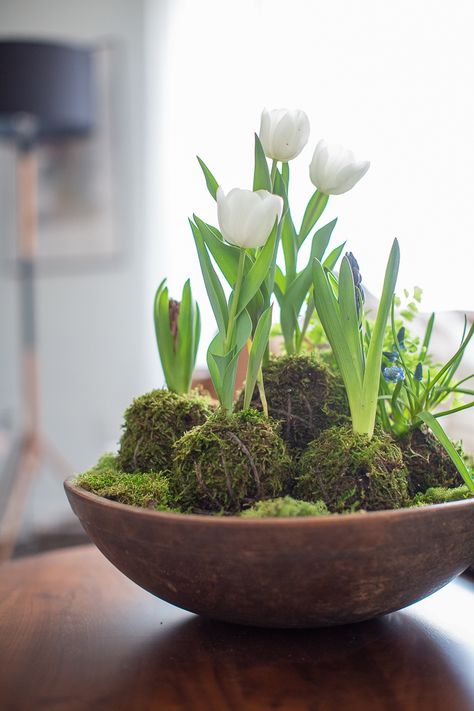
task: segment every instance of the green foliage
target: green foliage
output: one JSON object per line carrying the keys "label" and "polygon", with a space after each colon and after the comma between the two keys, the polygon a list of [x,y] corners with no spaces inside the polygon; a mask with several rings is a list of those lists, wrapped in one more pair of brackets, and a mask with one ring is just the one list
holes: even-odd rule
{"label": "green foliage", "polygon": [[312,286],[312,267],[314,258],[322,260],[337,220],[333,220],[315,233],[312,240],[310,255],[307,264],[300,272],[296,273],[291,281],[286,277],[284,292],[280,299],[280,316],[282,333],[285,341],[285,347],[288,354],[301,352],[303,335],[298,319],[302,307]]}
{"label": "green foliage", "polygon": [[[347,400],[343,384],[339,376],[334,375],[326,365],[314,356],[308,355],[288,355],[271,359],[263,369],[263,379],[269,414],[272,418],[281,422],[281,436],[291,449],[301,450],[324,429],[348,420],[349,412]],[[256,409],[262,409],[258,392],[254,391],[250,405]],[[240,408],[244,405],[242,393],[235,407]]]}
{"label": "green foliage", "polygon": [[318,315],[330,344],[345,386],[348,397],[354,431],[371,437],[373,433],[377,409],[384,334],[395,287],[399,264],[399,249],[397,240],[394,240],[387,266],[381,299],[374,326],[368,338],[362,338],[361,323],[362,315],[357,305],[357,293],[350,261],[346,255],[341,266],[339,281],[315,258],[313,265],[314,292],[313,297]]}
{"label": "green foliage", "polygon": [[[434,364],[428,351],[435,322],[435,314],[430,316],[423,339],[412,337],[404,320],[395,318],[395,300],[392,309],[390,327],[385,339],[382,369],[391,365],[401,367],[404,373],[404,380],[396,384],[388,383],[381,377],[378,411],[380,421],[386,429],[396,434],[401,434],[420,424],[422,412],[432,413],[436,419],[474,406],[474,391],[466,387],[466,382],[472,378],[474,374],[460,380],[456,380],[456,374],[466,349],[474,333],[474,324],[467,332],[467,320],[465,323],[459,348],[445,364]],[[461,398],[466,395],[471,396],[472,400],[464,405]],[[401,312],[406,314],[406,308]]]}
{"label": "green foliage", "polygon": [[178,395],[168,390],[154,390],[135,399],[125,412],[123,430],[118,457],[118,467],[125,472],[143,472],[168,470],[171,465],[173,443],[189,429],[204,422],[211,413],[209,401],[202,397],[192,393],[188,395]]}
{"label": "green foliage", "polygon": [[184,394],[189,392],[199,344],[201,327],[199,307],[193,299],[189,278],[184,285],[180,302],[169,299],[166,279],[162,281],[157,290],[154,302],[154,318],[156,338],[163,370],[168,388],[178,394]]}
{"label": "green foliage", "polygon": [[[254,370],[258,372],[268,345],[270,299],[273,288],[276,261],[281,232],[281,224],[276,224],[265,245],[259,250],[244,250],[225,244],[219,231],[194,216],[194,222],[190,221],[200,262],[205,285],[218,327],[218,332],[208,348],[207,361],[212,380],[221,405],[230,412],[232,407],[238,358],[247,341],[252,338],[252,370],[248,375],[250,381],[254,376]],[[233,289],[228,304],[222,286],[211,260],[211,253],[224,277]],[[257,354],[261,362],[256,363]]]}
{"label": "green foliage", "polygon": [[466,464],[461,453],[459,453],[439,423],[431,413],[427,412],[422,412],[419,416],[425,424],[429,426],[455,466],[459,474],[464,481],[470,491],[474,494],[474,474]]}
{"label": "green foliage", "polygon": [[292,493],[298,498],[310,501],[323,500],[331,512],[341,513],[345,511],[366,510],[379,510],[397,508],[406,504],[408,500],[407,473],[400,449],[393,441],[390,436],[381,430],[377,430],[371,439],[365,434],[354,432],[351,428],[347,427],[334,427],[324,431],[308,446],[300,461],[300,472]]}
{"label": "green foliage", "polygon": [[409,501],[409,506],[421,506],[445,503],[455,501],[467,499],[473,496],[465,485],[454,488],[435,487],[429,488],[426,492],[417,494]]}
{"label": "green foliage", "polygon": [[150,472],[146,474],[132,474],[121,471],[118,467],[117,457],[107,454],[100,459],[97,465],[88,471],[77,476],[74,483],[85,490],[107,499],[134,506],[159,510],[169,510],[169,485],[167,476],[159,472]]}
{"label": "green foliage", "polygon": [[190,512],[216,512],[235,513],[263,498],[275,497],[288,492],[291,463],[284,444],[278,433],[276,425],[262,414],[252,410],[230,413],[221,408],[202,425],[186,433],[175,445],[173,473],[170,482],[172,493],[182,510]]}
{"label": "green foliage", "polygon": [[329,511],[323,501],[318,501],[314,503],[294,499],[288,496],[278,498],[260,501],[250,508],[245,510],[241,514],[242,517],[251,518],[261,518],[276,517],[280,518],[287,517],[309,517],[329,515]]}

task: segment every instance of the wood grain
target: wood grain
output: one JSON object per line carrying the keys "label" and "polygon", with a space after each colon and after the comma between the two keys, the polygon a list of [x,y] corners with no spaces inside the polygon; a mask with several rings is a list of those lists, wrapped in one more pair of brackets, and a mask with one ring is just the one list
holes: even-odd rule
{"label": "wood grain", "polygon": [[443,587],[469,566],[474,555],[474,500],[459,501],[441,505],[335,516],[255,519],[250,518],[175,514],[154,511],[120,504],[85,491],[68,480],[65,485],[68,498],[86,533],[104,555],[127,577],[161,599],[197,614],[226,622],[276,628],[312,628],[365,621],[398,610],[422,599]]}
{"label": "wood grain", "polygon": [[292,711],[447,711],[472,711],[474,707],[474,615],[474,578],[458,579],[426,601],[373,622],[320,630],[265,630],[214,623],[179,610],[149,595],[125,578],[92,547],[86,546],[0,565],[0,708],[4,711],[168,711],[261,710],[276,709]]}

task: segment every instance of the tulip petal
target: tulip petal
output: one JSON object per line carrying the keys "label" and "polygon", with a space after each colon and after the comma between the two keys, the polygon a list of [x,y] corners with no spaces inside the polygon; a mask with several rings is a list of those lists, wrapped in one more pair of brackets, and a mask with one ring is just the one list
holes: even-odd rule
{"label": "tulip petal", "polygon": [[345,193],[354,187],[359,180],[366,174],[370,166],[370,161],[362,161],[353,164],[349,167],[342,170],[338,177],[338,185],[332,194],[336,195]]}
{"label": "tulip petal", "polygon": [[270,111],[264,109],[262,113],[259,136],[266,156],[274,160],[286,162],[296,157],[301,151],[308,141],[310,129],[309,120],[305,112],[300,110],[274,109]]}
{"label": "tulip petal", "polygon": [[325,141],[320,141],[316,146],[310,166],[310,178],[314,185],[322,192],[335,195],[344,193],[351,189],[366,173],[370,165],[368,161],[357,161],[352,151],[338,145],[327,145]]}

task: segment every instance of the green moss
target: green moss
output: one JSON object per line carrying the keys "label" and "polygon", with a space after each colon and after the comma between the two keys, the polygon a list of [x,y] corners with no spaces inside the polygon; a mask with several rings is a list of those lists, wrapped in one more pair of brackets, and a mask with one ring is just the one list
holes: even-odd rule
{"label": "green moss", "polygon": [[74,483],[85,490],[107,499],[134,506],[159,510],[167,510],[169,502],[169,484],[167,476],[161,473],[133,474],[123,472],[118,469],[116,458],[111,455],[104,455],[95,467],[77,477]]}
{"label": "green moss", "polygon": [[[282,423],[281,436],[292,449],[302,449],[323,430],[337,424],[342,424],[348,420],[349,410],[344,387],[341,379],[332,372],[322,361],[311,355],[288,355],[272,359],[263,370],[264,385],[270,416]],[[252,400],[251,406],[258,410],[262,409],[257,389]],[[237,407],[243,407],[243,393],[240,394]]]}
{"label": "green moss", "polygon": [[170,484],[173,495],[184,511],[235,513],[259,499],[273,497],[286,493],[288,489],[291,463],[284,444],[277,431],[277,426],[262,414],[252,410],[229,413],[219,410],[202,425],[186,433],[175,445],[174,466]]}
{"label": "green moss", "polygon": [[436,487],[432,487],[423,493],[419,492],[410,500],[409,505],[412,506],[420,506],[432,504],[437,504],[466,499],[472,497],[472,495],[466,486],[460,486],[455,488]]}
{"label": "green moss", "polygon": [[405,505],[408,499],[407,484],[407,474],[400,449],[387,434],[379,429],[370,440],[366,435],[354,433],[349,426],[331,428],[323,432],[310,444],[300,460],[300,475],[297,479],[293,493],[298,498],[310,501],[323,500],[331,512],[353,511],[358,509],[377,510],[397,508]]}
{"label": "green moss", "polygon": [[405,464],[408,471],[408,484],[410,496],[425,491],[431,487],[454,487],[462,484],[462,479],[451,459],[444,448],[426,426],[422,426],[410,431],[397,441],[402,451]]}
{"label": "green moss", "polygon": [[242,512],[240,516],[252,518],[285,517],[320,516],[330,514],[323,501],[319,501],[312,503],[305,501],[297,500],[289,496],[274,499],[259,501],[250,508]]}
{"label": "green moss", "polygon": [[125,413],[123,430],[118,457],[119,467],[126,472],[137,472],[160,471],[170,468],[173,444],[189,429],[204,422],[211,412],[206,399],[195,395],[179,395],[167,390],[155,390],[134,400]]}

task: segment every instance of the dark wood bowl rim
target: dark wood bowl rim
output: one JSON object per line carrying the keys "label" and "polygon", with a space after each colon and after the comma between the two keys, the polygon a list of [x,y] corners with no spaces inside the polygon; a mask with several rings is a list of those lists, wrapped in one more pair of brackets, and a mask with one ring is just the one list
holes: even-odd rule
{"label": "dark wood bowl rim", "polygon": [[453,512],[467,506],[474,506],[474,498],[444,503],[396,509],[339,515],[315,516],[248,518],[234,515],[228,516],[216,516],[201,514],[192,514],[165,512],[142,508],[113,501],[89,492],[73,483],[76,475],[66,478],[64,483],[65,489],[86,502],[100,505],[107,508],[142,517],[155,517],[177,523],[194,522],[211,526],[275,526],[276,524],[287,527],[298,526],[340,526],[345,521],[374,521],[378,519],[388,519],[393,520],[398,517],[423,516],[438,510],[446,511],[447,507]]}

